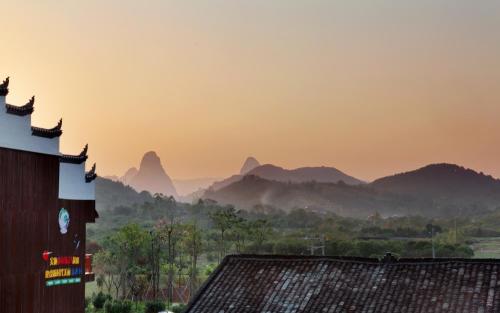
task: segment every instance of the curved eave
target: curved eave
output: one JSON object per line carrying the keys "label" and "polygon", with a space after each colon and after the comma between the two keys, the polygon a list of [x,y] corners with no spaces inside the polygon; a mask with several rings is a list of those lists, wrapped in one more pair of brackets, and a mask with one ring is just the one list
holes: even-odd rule
{"label": "curved eave", "polygon": [[10,114],[21,116],[24,116],[32,114],[34,112],[34,108],[32,105],[16,106],[10,104],[6,104],[6,111],[9,115]]}
{"label": "curved eave", "polygon": [[21,106],[15,106],[10,104],[6,104],[6,111],[7,113],[16,115],[20,116],[24,116],[32,114],[34,110],[34,106],[35,98],[34,95],[25,105]]}
{"label": "curved eave", "polygon": [[86,183],[90,183],[96,179],[98,175],[95,173],[88,173],[85,175],[85,179]]}
{"label": "curved eave", "polygon": [[88,144],[87,144],[79,155],[67,155],[65,154],[61,155],[60,160],[60,162],[65,163],[77,164],[81,164],[87,160],[88,158],[87,154],[88,148]]}
{"label": "curved eave", "polygon": [[96,169],[96,164],[94,164],[90,170],[85,174],[85,179],[86,183],[90,183],[91,182],[97,178]]}
{"label": "curved eave", "polygon": [[79,156],[70,155],[66,155],[62,154],[60,158],[60,162],[65,163],[77,164],[81,164],[87,160],[88,156],[83,156],[77,155]]}
{"label": "curved eave", "polygon": [[32,126],[31,128],[32,132],[32,135],[35,136],[47,138],[53,138],[60,137],[62,134],[62,130],[60,129],[46,129]]}
{"label": "curved eave", "polygon": [[32,126],[31,128],[33,136],[37,136],[47,138],[54,138],[58,137],[62,135],[62,118],[54,128],[48,129]]}

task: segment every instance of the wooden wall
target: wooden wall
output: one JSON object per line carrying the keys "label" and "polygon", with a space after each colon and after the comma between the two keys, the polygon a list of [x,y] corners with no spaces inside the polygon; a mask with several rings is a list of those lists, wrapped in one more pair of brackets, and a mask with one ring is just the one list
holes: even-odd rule
{"label": "wooden wall", "polygon": [[[80,266],[84,269],[85,239],[85,223],[95,221],[95,201],[58,200],[59,159],[55,156],[46,155],[0,148],[0,313],[84,313],[84,276],[80,284],[46,287],[44,274],[49,265],[42,257],[43,250],[52,251],[54,256],[80,256]],[[58,219],[59,211],[63,206],[71,215],[68,233],[60,234]],[[76,249],[76,242],[80,240],[80,246]]]}

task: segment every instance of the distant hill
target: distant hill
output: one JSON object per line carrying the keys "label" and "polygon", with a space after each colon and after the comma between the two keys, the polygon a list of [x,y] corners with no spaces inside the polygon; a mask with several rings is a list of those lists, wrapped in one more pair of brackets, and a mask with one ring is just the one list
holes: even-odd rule
{"label": "distant hill", "polygon": [[138,169],[134,167],[128,169],[123,176],[118,179],[120,181],[126,185],[129,185],[133,177],[134,178],[138,173]]}
{"label": "distant hill", "polygon": [[478,200],[485,204],[500,206],[500,181],[492,177],[458,165],[442,163],[443,164],[432,164],[416,170],[378,179],[371,183],[375,189],[403,195],[411,195],[415,197],[431,199],[435,201],[458,204],[471,203],[477,203]]}
{"label": "distant hill", "polygon": [[257,205],[264,205],[287,210],[298,208],[305,208],[322,211],[329,211],[348,216],[368,216],[378,211],[384,214],[391,215],[399,212],[400,200],[390,195],[381,194],[366,185],[358,185],[354,186],[343,183],[326,183],[308,182],[296,183],[272,181],[257,176],[249,175],[219,190],[208,189],[202,198],[214,200],[222,204],[233,204],[239,208],[250,209]]}
{"label": "distant hill", "polygon": [[148,191],[153,194],[157,193],[161,193],[168,196],[178,197],[178,195],[172,181],[165,171],[161,163],[160,159],[154,151],[150,151],[144,155],[136,175],[130,178],[129,185],[138,191]]}
{"label": "distant hill", "polygon": [[[266,164],[257,167],[249,171],[246,175],[253,175],[270,180],[282,182],[292,182],[296,183],[312,181],[330,183],[334,183],[342,181],[349,185],[354,185],[363,184],[364,182],[346,174],[335,168],[331,167],[304,167],[290,170],[270,164]],[[215,183],[210,188],[214,190],[218,190],[242,179],[244,175],[234,175],[226,179]]]}
{"label": "distant hill", "polygon": [[246,174],[257,167],[261,166],[260,165],[260,163],[253,157],[248,157],[245,161],[240,171],[240,175],[244,175]]}
{"label": "distant hill", "polygon": [[[303,207],[331,211],[348,216],[366,216],[372,214],[376,211],[386,215],[407,215],[446,216],[457,214],[464,215],[471,215],[484,213],[500,206],[500,182],[492,177],[456,165],[446,164],[435,164],[413,171],[379,179],[370,184],[362,185],[349,185],[343,182],[335,183],[322,182],[318,179],[314,182],[281,182],[274,178],[284,179],[279,175],[284,172],[274,167],[260,175],[251,175],[252,171],[247,176],[220,189],[211,189],[206,191],[203,197],[217,201],[224,204],[231,204],[244,208],[251,208],[256,205],[262,204],[284,209]],[[260,176],[272,173],[265,179]],[[258,172],[259,168],[253,170]]]}
{"label": "distant hill", "polygon": [[129,186],[125,186],[123,183],[104,178],[97,177],[96,182],[96,204],[98,212],[104,210],[110,210],[118,206],[131,206],[135,204],[141,204],[147,201],[152,201],[152,196],[147,192],[143,192],[139,193]]}
{"label": "distant hill", "polygon": [[221,178],[213,178],[209,177],[207,178],[184,179],[173,179],[173,183],[179,196],[183,197],[207,188],[215,182]]}
{"label": "distant hill", "polygon": [[334,183],[342,181],[349,185],[354,185],[363,184],[364,182],[346,174],[335,168],[331,167],[305,167],[289,170],[271,164],[267,164],[258,167],[248,172],[248,175],[254,175],[265,179],[286,182],[308,182],[312,181],[328,183]]}

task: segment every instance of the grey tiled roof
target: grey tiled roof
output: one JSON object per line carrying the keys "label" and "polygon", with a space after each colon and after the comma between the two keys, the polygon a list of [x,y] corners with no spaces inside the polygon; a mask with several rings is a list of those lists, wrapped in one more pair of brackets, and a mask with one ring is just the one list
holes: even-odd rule
{"label": "grey tiled roof", "polygon": [[435,313],[440,312],[487,313],[500,312],[500,260],[444,259],[395,259],[390,257],[383,260],[359,258],[287,256],[264,256],[242,255],[227,257],[193,299],[186,312],[193,313],[268,312],[278,313],[327,312],[393,313],[416,312]]}

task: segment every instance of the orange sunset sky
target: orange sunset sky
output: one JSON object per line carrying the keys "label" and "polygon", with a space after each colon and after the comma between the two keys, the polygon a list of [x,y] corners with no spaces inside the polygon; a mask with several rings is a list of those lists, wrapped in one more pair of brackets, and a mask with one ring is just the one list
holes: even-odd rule
{"label": "orange sunset sky", "polygon": [[173,178],[220,177],[236,173],[246,157],[252,155],[263,163],[271,163],[290,168],[317,165],[333,166],[359,178],[367,180],[437,162],[456,163],[500,177],[500,1],[427,0],[319,1],[310,0],[144,1],[0,1],[1,17],[0,79],[11,76],[9,103],[20,105],[36,94],[34,124],[45,127],[54,126],[60,117],[64,119],[62,145],[64,153],[78,153],[86,142],[90,144],[90,161],[96,161],[100,175],[121,174],[131,166],[137,166],[145,151],[156,150],[169,174]]}

